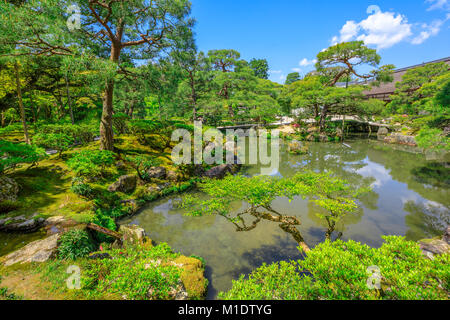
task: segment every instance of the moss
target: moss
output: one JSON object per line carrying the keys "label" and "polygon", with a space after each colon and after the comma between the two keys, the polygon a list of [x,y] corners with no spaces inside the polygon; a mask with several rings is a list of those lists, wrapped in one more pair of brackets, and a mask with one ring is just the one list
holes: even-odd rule
{"label": "moss", "polygon": [[181,256],[174,260],[174,264],[181,265],[183,270],[180,277],[186,290],[188,292],[190,299],[199,299],[203,298],[206,294],[208,282],[204,275],[204,267],[202,261],[196,258],[183,256]]}

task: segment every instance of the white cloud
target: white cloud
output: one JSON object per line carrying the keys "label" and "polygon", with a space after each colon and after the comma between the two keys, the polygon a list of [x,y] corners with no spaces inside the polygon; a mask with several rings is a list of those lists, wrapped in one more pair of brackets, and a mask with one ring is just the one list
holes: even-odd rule
{"label": "white cloud", "polygon": [[292,71],[296,72],[300,72],[299,73],[303,70],[300,68],[292,68]]}
{"label": "white cloud", "polygon": [[398,14],[396,15],[391,12],[381,12],[381,11],[371,15],[365,20],[361,21],[359,25],[366,32],[358,36],[357,40],[363,40],[368,45],[374,45],[379,49],[388,48],[402,41],[412,35],[411,26],[408,22],[405,16]]}
{"label": "white cloud", "polygon": [[437,9],[450,10],[450,1],[448,0],[426,0],[425,2],[430,4],[430,7],[426,10],[429,11],[435,10]]}
{"label": "white cloud", "polygon": [[299,65],[304,67],[315,64],[317,61],[316,59],[310,60],[309,60],[306,58],[302,59],[299,63]]}
{"label": "white cloud", "polygon": [[422,27],[424,30],[417,36],[411,41],[411,43],[416,45],[421,44],[429,38],[438,34],[439,33],[441,28],[445,21],[440,20],[436,20],[429,25],[427,24],[423,24]]}
{"label": "white cloud", "polygon": [[280,70],[270,70],[269,73],[272,74],[280,74],[283,72]]}
{"label": "white cloud", "polygon": [[[449,14],[445,20],[436,20],[431,23],[414,24],[410,24],[405,16],[399,13],[389,12],[384,12],[377,6],[370,6],[366,12],[370,15],[359,23],[352,20],[346,22],[340,31],[340,35],[333,37],[331,41],[332,45],[342,42],[356,40],[363,41],[367,45],[376,47],[378,50],[389,48],[401,42],[406,41],[416,45],[422,43],[429,38],[436,35],[440,32],[442,26],[449,18]],[[449,5],[450,0],[425,0],[432,3],[432,7],[445,7]]]}
{"label": "white cloud", "polygon": [[344,42],[348,41],[355,37],[358,33],[360,26],[354,21],[347,21],[345,25],[342,28],[340,32],[341,36],[340,37],[341,41]]}

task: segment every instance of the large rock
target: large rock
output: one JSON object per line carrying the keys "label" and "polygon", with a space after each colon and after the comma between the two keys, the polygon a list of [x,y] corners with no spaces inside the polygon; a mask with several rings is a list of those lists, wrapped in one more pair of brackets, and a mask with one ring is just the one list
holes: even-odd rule
{"label": "large rock", "polygon": [[442,238],[426,239],[418,241],[424,255],[432,260],[434,257],[434,255],[439,255],[447,253],[450,253],[450,225],[446,230]]}
{"label": "large rock", "polygon": [[4,219],[0,219],[0,232],[19,233],[26,233],[33,232],[37,230],[43,226],[45,222],[45,219],[38,217],[37,218],[38,214],[34,214],[34,215],[30,217],[26,217],[23,215],[15,217],[9,217]]}
{"label": "large rock", "polygon": [[171,181],[175,182],[179,180],[179,175],[174,171],[171,170],[167,171],[167,173],[166,178],[170,181]]}
{"label": "large rock", "polygon": [[417,143],[414,136],[406,136],[398,133],[394,133],[389,136],[385,137],[384,141],[388,143],[394,144],[398,144],[412,146],[417,146]]}
{"label": "large rock", "polygon": [[117,192],[117,191],[125,193],[130,193],[134,191],[136,187],[137,183],[137,177],[134,175],[124,175],[126,176],[121,176],[118,181],[117,181],[108,188],[108,191],[113,192]]}
{"label": "large rock", "polygon": [[325,134],[320,134],[319,137],[319,141],[322,142],[327,142],[329,141],[329,137]]}
{"label": "large rock", "polygon": [[50,259],[55,256],[57,248],[59,237],[59,233],[42,240],[35,241],[16,251],[8,255],[3,258],[3,263],[6,267],[14,264],[21,263],[21,264],[35,262],[44,262]]}
{"label": "large rock", "polygon": [[119,233],[122,234],[122,242],[125,244],[142,244],[147,241],[146,240],[146,235],[145,230],[136,225],[121,225],[119,229]]}
{"label": "large rock", "polygon": [[18,200],[17,199],[19,191],[19,186],[16,181],[11,178],[4,176],[0,176],[0,202],[5,201],[10,201],[14,202]]}
{"label": "large rock", "polygon": [[448,226],[445,233],[444,232],[443,241],[444,241],[448,244],[450,244],[450,226]]}
{"label": "large rock", "polygon": [[377,133],[378,136],[385,136],[389,134],[389,130],[385,127],[380,127]]}
{"label": "large rock", "polygon": [[226,174],[231,173],[233,172],[232,165],[222,164],[223,165],[216,166],[209,170],[204,173],[204,176],[208,178],[218,179],[222,179],[224,178]]}
{"label": "large rock", "polygon": [[148,170],[147,171],[147,177],[151,179],[162,179],[166,178],[167,172],[166,168],[162,167],[153,167]]}
{"label": "large rock", "polygon": [[63,216],[53,216],[45,220],[44,224],[47,235],[52,235],[66,232],[68,230],[79,225],[80,225],[80,223],[76,221]]}
{"label": "large rock", "polygon": [[304,154],[308,153],[308,147],[303,145],[301,142],[294,140],[290,142],[288,148],[290,153],[299,155],[300,154]]}

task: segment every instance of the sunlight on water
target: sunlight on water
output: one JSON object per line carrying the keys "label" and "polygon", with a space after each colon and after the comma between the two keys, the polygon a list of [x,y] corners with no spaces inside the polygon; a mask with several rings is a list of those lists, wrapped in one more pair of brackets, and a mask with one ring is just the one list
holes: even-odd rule
{"label": "sunlight on water", "polygon": [[[351,239],[376,247],[382,245],[381,235],[403,235],[412,241],[441,235],[443,230],[450,222],[450,164],[427,162],[424,155],[412,152],[415,150],[402,151],[394,146],[385,145],[376,141],[357,140],[346,142],[351,148],[338,144],[310,143],[309,155],[299,156],[288,154],[282,147],[281,166],[273,175],[287,177],[304,168],[322,172],[331,171],[357,186],[364,182],[373,186],[372,191],[361,200],[360,210],[344,219],[335,232],[334,237],[341,233],[344,240]],[[135,223],[144,228],[152,239],[157,242],[166,242],[175,250],[187,255],[195,255],[203,257],[207,264],[207,275],[210,281],[208,298],[214,298],[218,292],[230,289],[233,279],[237,279],[240,274],[246,274],[265,263],[300,258],[296,242],[275,223],[264,221],[255,229],[249,232],[236,232],[235,228],[222,217],[211,216],[198,218],[184,216],[182,210],[176,208],[175,204],[179,197],[170,197],[147,205],[139,214],[122,223]],[[280,198],[275,201],[273,206],[278,212],[299,217],[302,223],[298,228],[310,247],[324,240],[327,225],[316,216],[317,208],[305,200],[297,199],[290,203],[285,199]],[[246,175],[258,175],[261,169],[257,166],[243,168],[242,173]],[[237,211],[246,204],[236,203],[233,209]]]}

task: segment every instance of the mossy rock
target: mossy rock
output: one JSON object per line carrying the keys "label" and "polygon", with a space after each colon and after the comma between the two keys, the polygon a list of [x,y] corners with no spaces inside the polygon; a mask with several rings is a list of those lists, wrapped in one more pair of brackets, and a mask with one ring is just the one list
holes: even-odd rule
{"label": "mossy rock", "polygon": [[191,257],[181,256],[174,260],[174,264],[181,267],[183,270],[180,277],[183,284],[191,299],[199,299],[203,298],[206,294],[207,289],[208,281],[204,276],[204,268],[203,264],[199,259]]}

